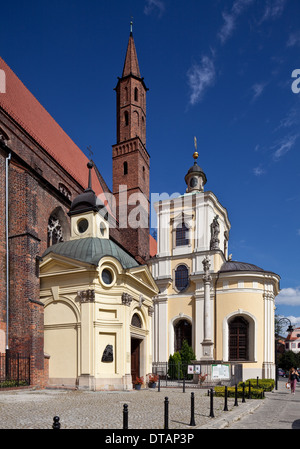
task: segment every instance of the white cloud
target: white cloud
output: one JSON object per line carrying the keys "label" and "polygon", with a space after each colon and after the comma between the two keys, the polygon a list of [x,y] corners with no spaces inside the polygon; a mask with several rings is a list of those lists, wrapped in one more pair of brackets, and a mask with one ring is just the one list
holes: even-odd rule
{"label": "white cloud", "polygon": [[288,128],[299,123],[299,115],[296,110],[297,109],[291,109],[283,119],[281,120],[279,125],[277,129],[275,130],[282,128]]}
{"label": "white cloud", "polygon": [[298,288],[283,288],[275,299],[275,303],[276,305],[295,306],[300,306],[300,287],[296,287]]}
{"label": "white cloud", "polygon": [[198,103],[201,99],[204,93],[205,89],[212,85],[215,79],[215,69],[213,60],[207,56],[203,56],[200,64],[194,64],[189,70],[187,74],[188,80],[188,84],[190,88],[191,92],[190,97],[190,104],[194,104]]}
{"label": "white cloud", "polygon": [[255,101],[262,93],[266,85],[265,83],[257,83],[252,86],[253,95],[252,100],[253,101]]}
{"label": "white cloud", "polygon": [[263,21],[272,20],[276,19],[282,15],[286,2],[286,0],[267,0],[266,3],[264,13],[260,21],[260,25]]}
{"label": "white cloud", "polygon": [[222,14],[224,21],[224,23],[218,35],[223,45],[226,41],[231,35],[236,26],[236,22],[238,18],[243,12],[246,8],[246,7],[252,3],[253,3],[253,0],[235,0],[234,2],[230,13],[224,12]]}
{"label": "white cloud", "polygon": [[296,46],[300,46],[300,31],[296,31],[296,32],[290,34],[289,38],[287,42],[287,46],[289,47]]}
{"label": "white cloud", "polygon": [[146,0],[146,3],[144,9],[144,13],[147,15],[151,14],[153,11],[158,10],[159,16],[160,18],[164,12],[165,8],[165,5],[163,1],[161,0]]}
{"label": "white cloud", "polygon": [[293,136],[288,136],[282,139],[274,148],[276,148],[276,149],[273,155],[274,160],[278,161],[281,157],[289,151],[294,145],[298,137],[298,135],[291,135]]}
{"label": "white cloud", "polygon": [[254,167],[253,172],[255,176],[260,176],[266,173],[266,171],[260,166],[259,166],[255,168]]}

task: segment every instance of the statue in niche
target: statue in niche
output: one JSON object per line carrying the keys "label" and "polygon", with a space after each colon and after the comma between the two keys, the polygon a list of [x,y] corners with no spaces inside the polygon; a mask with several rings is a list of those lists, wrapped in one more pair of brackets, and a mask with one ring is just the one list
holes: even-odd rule
{"label": "statue in niche", "polygon": [[210,250],[214,250],[219,249],[219,239],[220,227],[218,221],[219,216],[217,215],[216,215],[211,224],[211,235],[210,246]]}
{"label": "statue in niche", "polygon": [[104,362],[112,362],[113,360],[113,346],[111,345],[107,345],[104,350],[103,353],[101,361]]}

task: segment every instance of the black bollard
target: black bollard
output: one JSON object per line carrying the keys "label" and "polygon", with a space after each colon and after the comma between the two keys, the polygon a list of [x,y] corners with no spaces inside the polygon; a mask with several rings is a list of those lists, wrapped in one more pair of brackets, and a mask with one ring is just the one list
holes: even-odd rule
{"label": "black bollard", "polygon": [[245,383],[242,384],[243,389],[242,396],[242,403],[243,403],[247,402],[245,400]]}
{"label": "black bollard", "polygon": [[158,386],[158,392],[160,392],[160,377],[159,375]]}
{"label": "black bollard", "polygon": [[227,386],[225,386],[224,399],[225,397],[224,406],[224,411],[228,411],[227,400],[228,395]]}
{"label": "black bollard", "polygon": [[251,399],[251,383],[249,379],[249,388],[248,395],[248,399]]}
{"label": "black bollard", "polygon": [[191,413],[190,426],[195,426],[196,424],[195,425],[194,412],[194,394],[192,391],[191,396]]}
{"label": "black bollard", "polygon": [[128,429],[128,405],[126,404],[124,404],[123,409],[123,429]]}
{"label": "black bollard", "polygon": [[213,418],[214,418],[213,403],[213,393],[214,395],[213,389],[210,389],[210,417]]}
{"label": "black bollard", "polygon": [[257,387],[259,387],[259,376],[257,376]]}
{"label": "black bollard", "polygon": [[185,393],[185,376],[183,379],[183,393]]}
{"label": "black bollard", "polygon": [[55,429],[59,429],[61,428],[60,419],[58,416],[55,416],[53,419],[53,423],[52,428]]}
{"label": "black bollard", "polygon": [[168,429],[169,427],[168,423],[169,419],[169,404],[168,397],[165,397],[164,408],[164,429]]}
{"label": "black bollard", "polygon": [[237,384],[235,384],[235,401],[234,406],[238,406],[237,391]]}

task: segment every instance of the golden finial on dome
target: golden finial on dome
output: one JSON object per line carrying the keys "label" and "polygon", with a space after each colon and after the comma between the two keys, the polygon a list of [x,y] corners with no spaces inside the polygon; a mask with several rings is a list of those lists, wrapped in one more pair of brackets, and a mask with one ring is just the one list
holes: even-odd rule
{"label": "golden finial on dome", "polygon": [[194,137],[194,141],[195,153],[194,151],[193,158],[196,160],[197,159],[199,155],[197,151],[197,141],[196,137]]}

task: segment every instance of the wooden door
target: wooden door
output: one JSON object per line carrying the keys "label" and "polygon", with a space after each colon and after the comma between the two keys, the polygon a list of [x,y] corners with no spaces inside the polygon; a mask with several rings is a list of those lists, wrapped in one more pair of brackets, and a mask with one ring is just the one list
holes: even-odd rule
{"label": "wooden door", "polygon": [[131,341],[131,370],[132,382],[135,383],[135,381],[136,377],[140,377],[140,369],[139,371],[140,363],[140,340],[138,339],[132,338]]}

